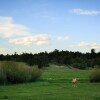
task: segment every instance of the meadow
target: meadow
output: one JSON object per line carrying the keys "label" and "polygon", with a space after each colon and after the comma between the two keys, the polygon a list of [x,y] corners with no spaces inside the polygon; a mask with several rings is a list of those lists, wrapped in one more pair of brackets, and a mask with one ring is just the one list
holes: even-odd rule
{"label": "meadow", "polygon": [[[64,66],[59,67],[52,65],[52,67],[46,68],[42,70],[42,75],[40,79],[38,81],[29,83],[17,84],[0,85],[0,100],[100,100],[100,83],[90,83],[88,79],[89,79],[90,70],[84,70],[70,69],[63,67]],[[71,81],[73,77],[77,77],[78,81],[77,87],[72,86]]]}

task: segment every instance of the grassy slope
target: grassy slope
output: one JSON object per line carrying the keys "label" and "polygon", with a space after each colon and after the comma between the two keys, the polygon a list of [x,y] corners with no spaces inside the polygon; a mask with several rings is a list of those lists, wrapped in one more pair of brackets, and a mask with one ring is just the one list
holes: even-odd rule
{"label": "grassy slope", "polygon": [[[88,80],[89,71],[71,70],[65,70],[65,69],[61,71],[57,70],[53,70],[51,71],[47,69],[43,71],[43,74],[41,78],[42,80],[37,82],[24,84],[8,85],[4,86],[0,86],[0,100],[100,100],[100,84],[97,84],[89,83]],[[73,87],[70,82],[73,77],[77,77],[79,81],[78,85],[77,87]]]}

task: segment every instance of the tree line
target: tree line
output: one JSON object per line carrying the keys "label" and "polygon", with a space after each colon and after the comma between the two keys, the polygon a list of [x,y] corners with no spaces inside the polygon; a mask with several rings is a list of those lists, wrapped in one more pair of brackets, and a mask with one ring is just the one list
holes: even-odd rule
{"label": "tree line", "polygon": [[84,69],[90,68],[96,65],[100,66],[100,52],[97,52],[96,54],[95,49],[91,49],[91,52],[83,53],[76,51],[78,52],[66,51],[68,50],[64,51],[62,51],[64,50],[60,51],[56,49],[54,51],[50,52],[49,53],[45,51],[46,52],[35,53],[37,54],[27,53],[17,54],[17,52],[15,52],[15,53],[11,55],[7,54],[7,55],[0,54],[0,61],[11,61],[24,62],[31,66],[34,65],[38,65],[39,68],[46,67],[50,65],[48,64],[53,64],[62,65],[69,66],[70,68],[70,66],[75,68]]}

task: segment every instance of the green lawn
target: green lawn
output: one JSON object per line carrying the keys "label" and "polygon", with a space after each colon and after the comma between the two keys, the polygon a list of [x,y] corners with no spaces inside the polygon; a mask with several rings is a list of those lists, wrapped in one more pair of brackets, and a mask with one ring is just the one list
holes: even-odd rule
{"label": "green lawn", "polygon": [[[0,100],[100,100],[100,83],[89,83],[88,79],[89,73],[89,71],[88,70],[84,71],[78,70],[73,70],[53,71],[44,70],[42,76],[40,80],[36,82],[23,84],[18,84],[2,86],[1,84],[0,89]],[[73,87],[71,83],[71,80],[73,77],[77,77],[79,82],[78,83],[77,87]]]}
{"label": "green lawn", "polygon": [[85,70],[67,70],[65,71],[47,71],[43,72],[42,79],[47,79],[51,78],[55,80],[56,79],[73,79],[71,78],[77,77],[79,80],[84,79],[88,79],[89,75],[89,71]]}

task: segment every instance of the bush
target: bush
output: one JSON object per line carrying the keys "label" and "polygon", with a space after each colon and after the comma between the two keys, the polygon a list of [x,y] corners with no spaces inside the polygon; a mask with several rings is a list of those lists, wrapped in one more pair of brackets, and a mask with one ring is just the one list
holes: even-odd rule
{"label": "bush", "polygon": [[71,65],[75,68],[82,69],[83,69],[83,70],[87,68],[88,67],[87,63],[83,62],[79,63],[80,62],[76,62]]}
{"label": "bush", "polygon": [[40,69],[37,68],[39,67],[32,66],[34,67],[30,67],[24,63],[11,61],[4,61],[0,62],[0,83],[4,83],[2,84],[10,82],[11,83],[20,83],[32,81],[36,80],[39,76],[40,78],[41,73]]}
{"label": "bush", "polygon": [[92,69],[92,70],[90,74],[90,77],[89,78],[90,82],[100,82],[100,68],[96,68]]}
{"label": "bush", "polygon": [[38,66],[33,66],[30,71],[31,73],[31,81],[33,81],[37,79],[41,76],[41,70],[39,70]]}
{"label": "bush", "polygon": [[7,80],[6,74],[5,73],[2,67],[0,65],[0,84],[5,84]]}

